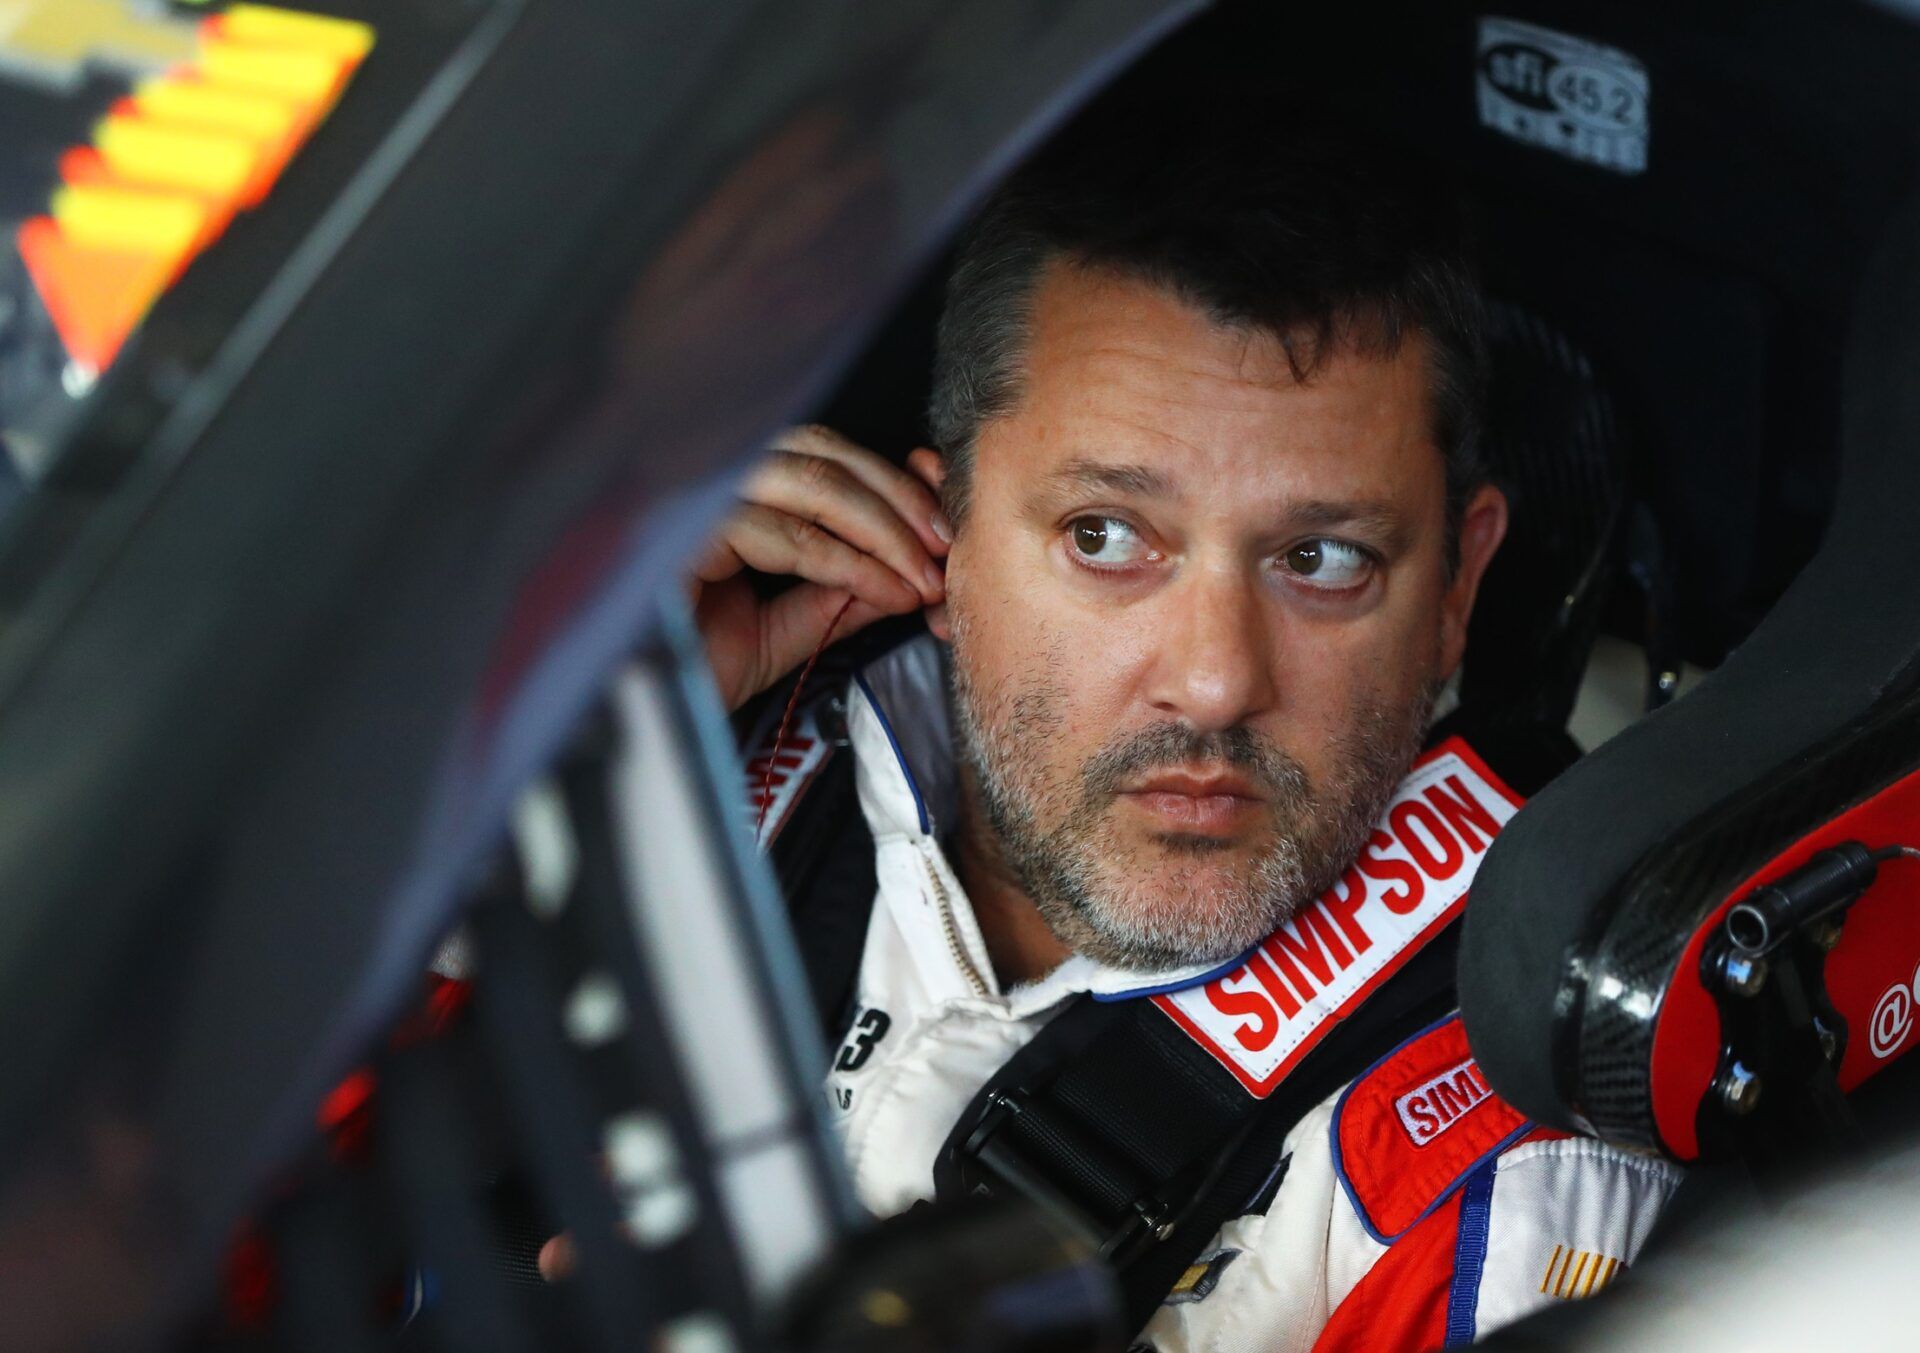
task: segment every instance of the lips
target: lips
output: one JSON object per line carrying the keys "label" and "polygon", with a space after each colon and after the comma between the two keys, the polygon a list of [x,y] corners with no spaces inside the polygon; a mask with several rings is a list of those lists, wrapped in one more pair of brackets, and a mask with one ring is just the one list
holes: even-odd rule
{"label": "lips", "polygon": [[1121,793],[1123,800],[1142,810],[1163,829],[1205,835],[1227,835],[1244,825],[1256,813],[1265,799],[1251,780],[1235,772],[1204,773],[1165,771],[1148,776]]}
{"label": "lips", "polygon": [[1198,798],[1227,797],[1258,801],[1265,797],[1248,777],[1231,771],[1205,773],[1162,771],[1141,780],[1124,792],[1136,794],[1162,794],[1181,795]]}

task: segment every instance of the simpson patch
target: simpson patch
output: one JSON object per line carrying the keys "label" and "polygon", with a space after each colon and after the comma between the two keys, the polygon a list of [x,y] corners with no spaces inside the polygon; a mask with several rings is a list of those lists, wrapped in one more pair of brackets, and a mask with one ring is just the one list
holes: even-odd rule
{"label": "simpson patch", "polygon": [[1334,886],[1256,948],[1239,967],[1202,985],[1153,997],[1157,1006],[1213,1055],[1254,1097],[1265,1098],[1320,1039],[1458,915],[1475,872],[1490,843],[1522,803],[1461,739],[1453,737],[1418,760],[1396,791],[1359,858]]}

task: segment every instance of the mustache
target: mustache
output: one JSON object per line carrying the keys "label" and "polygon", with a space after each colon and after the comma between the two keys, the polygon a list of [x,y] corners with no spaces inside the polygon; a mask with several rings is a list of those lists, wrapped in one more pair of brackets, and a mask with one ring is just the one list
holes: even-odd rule
{"label": "mustache", "polygon": [[1085,763],[1082,783],[1090,798],[1103,798],[1117,794],[1123,785],[1153,770],[1186,768],[1208,764],[1228,766],[1250,778],[1275,804],[1296,804],[1311,798],[1311,786],[1304,766],[1245,726],[1203,732],[1172,721],[1149,726],[1099,751]]}

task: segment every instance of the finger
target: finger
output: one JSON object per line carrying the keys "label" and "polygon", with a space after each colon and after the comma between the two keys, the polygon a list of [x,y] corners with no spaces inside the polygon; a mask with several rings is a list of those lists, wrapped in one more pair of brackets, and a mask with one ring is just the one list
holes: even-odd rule
{"label": "finger", "polygon": [[921,537],[890,502],[870,488],[845,466],[831,458],[778,450],[747,482],[743,495],[748,501],[776,508],[809,521],[889,565],[928,602],[936,601],[944,589],[944,576]]}
{"label": "finger", "polygon": [[952,527],[941,510],[938,494],[914,473],[826,428],[815,425],[796,430],[797,444],[792,448],[837,462],[886,500],[911,527],[929,552],[942,557],[951,543]]}
{"label": "finger", "polygon": [[745,566],[744,560],[728,541],[727,534],[733,522],[727,521],[722,524],[696,557],[689,571],[696,599],[701,584],[720,582],[740,572]]}
{"label": "finger", "polygon": [[889,614],[907,613],[922,605],[920,590],[909,586],[892,568],[810,521],[762,504],[748,504],[732,517],[722,532],[725,544],[741,563],[766,573],[791,576],[851,592],[861,600]]}
{"label": "finger", "polygon": [[562,1233],[547,1240],[539,1252],[536,1262],[541,1277],[548,1282],[557,1281],[570,1275],[576,1264],[575,1250],[569,1234]]}
{"label": "finger", "polygon": [[951,526],[941,511],[937,495],[920,478],[882,456],[819,424],[789,429],[774,441],[775,448],[815,455],[838,463],[890,504],[912,528],[925,548],[936,557],[944,556],[952,538]]}
{"label": "finger", "polygon": [[844,466],[829,458],[776,450],[766,464],[752,475],[744,489],[746,501],[778,509],[811,522],[865,553],[883,561],[918,591],[924,603],[936,602],[944,591],[944,577],[922,540],[888,501],[868,487]]}
{"label": "finger", "polygon": [[766,649],[764,656],[765,670],[773,674],[787,673],[806,661],[828,636],[830,625],[832,640],[842,639],[885,617],[900,612],[884,611],[857,598],[841,613],[849,595],[846,590],[805,583],[782,594],[768,605],[764,630]]}

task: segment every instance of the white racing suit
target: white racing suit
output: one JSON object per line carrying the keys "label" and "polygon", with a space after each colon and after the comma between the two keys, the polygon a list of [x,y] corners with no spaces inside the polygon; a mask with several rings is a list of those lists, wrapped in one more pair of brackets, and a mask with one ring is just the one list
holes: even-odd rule
{"label": "white racing suit", "polygon": [[[996,981],[980,931],[938,837],[952,821],[957,790],[939,649],[925,637],[892,651],[854,679],[845,706],[859,802],[875,843],[878,887],[857,982],[857,1011],[827,1080],[857,1194],[876,1214],[894,1214],[934,1194],[933,1164],[952,1127],[988,1078],[1073,996],[1153,1000],[1256,1095],[1271,1087],[1336,1019],[1362,1001],[1433,928],[1454,920],[1480,853],[1518,802],[1463,743],[1444,744],[1418,762],[1348,877],[1243,962],[1152,974],[1117,970],[1076,955],[1041,981],[1004,990]],[[1282,1182],[1264,1210],[1229,1221],[1203,1249],[1140,1334],[1138,1349],[1254,1353],[1260,1350],[1408,1350],[1460,1345],[1546,1305],[1599,1293],[1632,1261],[1679,1179],[1673,1167],[1532,1125],[1487,1089],[1454,1017],[1412,1037],[1298,1122],[1285,1143]],[[770,840],[818,762],[818,739],[803,728],[783,762],[763,833]]]}

